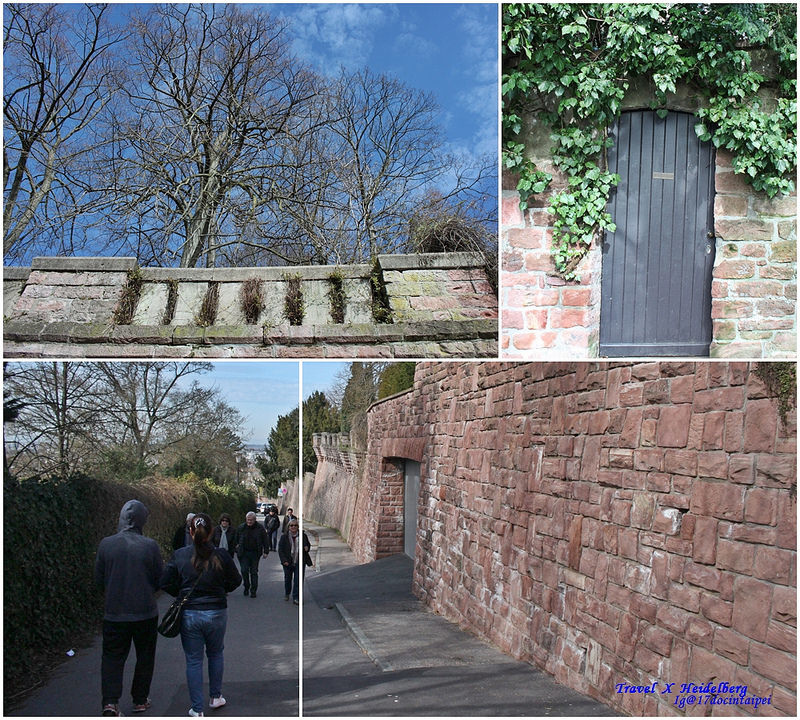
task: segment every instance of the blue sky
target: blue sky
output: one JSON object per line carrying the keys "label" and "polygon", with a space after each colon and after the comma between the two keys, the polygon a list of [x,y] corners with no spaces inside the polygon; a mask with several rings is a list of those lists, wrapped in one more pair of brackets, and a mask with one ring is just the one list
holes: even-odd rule
{"label": "blue sky", "polygon": [[[258,9],[289,20],[294,54],[322,74],[336,75],[341,65],[351,70],[366,66],[375,71],[393,75],[411,87],[433,93],[443,111],[442,122],[450,150],[478,156],[488,153],[496,155],[498,147],[498,5],[482,3],[419,3],[405,4],[383,3],[247,3],[248,9]],[[120,23],[141,4],[118,4],[114,9],[114,18]]]}
{"label": "blue sky", "polygon": [[279,416],[287,414],[299,405],[299,362],[294,362],[238,360],[212,363],[214,371],[195,377],[202,386],[214,385],[219,389],[226,402],[239,410],[247,418],[243,437],[244,443],[264,445]]}
{"label": "blue sky", "polygon": [[269,12],[286,17],[290,21],[296,55],[314,66],[318,72],[335,74],[341,65],[351,69],[367,66],[373,70],[393,75],[412,87],[433,93],[444,111],[443,124],[451,149],[479,154],[497,152],[498,84],[498,6],[493,4],[372,4],[319,3],[263,5]]}
{"label": "blue sky", "polygon": [[304,400],[316,391],[327,392],[335,382],[337,376],[352,364],[348,362],[319,361],[304,361],[302,364],[302,394]]}

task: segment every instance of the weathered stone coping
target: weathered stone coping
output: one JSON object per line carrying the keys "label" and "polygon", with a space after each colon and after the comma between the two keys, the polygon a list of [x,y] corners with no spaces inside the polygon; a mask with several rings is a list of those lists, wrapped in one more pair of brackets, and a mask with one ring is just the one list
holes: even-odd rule
{"label": "weathered stone coping", "polygon": [[[229,353],[239,357],[292,353],[301,356],[406,357],[497,357],[497,301],[478,253],[441,254],[379,256],[375,265],[258,267],[244,268],[140,268],[134,258],[35,258],[29,268],[4,267],[4,342],[7,356],[27,356],[63,351],[64,355],[83,357],[168,355],[173,347],[176,356],[196,351]],[[257,316],[245,315],[243,285],[251,280],[260,280],[261,308]],[[291,278],[297,278],[301,313],[289,319]],[[332,293],[336,277],[341,279],[339,299]],[[121,320],[117,310],[131,302]]]}

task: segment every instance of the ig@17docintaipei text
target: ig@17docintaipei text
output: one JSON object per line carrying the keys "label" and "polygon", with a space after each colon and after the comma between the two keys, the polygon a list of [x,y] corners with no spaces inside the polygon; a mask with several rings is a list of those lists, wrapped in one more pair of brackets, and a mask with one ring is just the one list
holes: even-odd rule
{"label": "ig@17docintaipei text", "polygon": [[656,681],[649,685],[634,685],[627,683],[617,683],[615,689],[618,694],[654,694],[674,696],[672,703],[681,709],[695,705],[745,705],[750,706],[754,709],[762,705],[771,705],[771,697],[758,697],[747,694],[748,686],[723,682],[718,683],[662,682]]}

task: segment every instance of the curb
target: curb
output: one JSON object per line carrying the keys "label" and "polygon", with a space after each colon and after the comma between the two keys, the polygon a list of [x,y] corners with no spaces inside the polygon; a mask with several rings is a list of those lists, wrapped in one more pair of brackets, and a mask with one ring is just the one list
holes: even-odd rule
{"label": "curb", "polygon": [[377,652],[349,613],[341,603],[335,603],[335,607],[346,627],[362,650],[382,672],[391,672],[396,669],[389,663],[385,662],[379,658]]}

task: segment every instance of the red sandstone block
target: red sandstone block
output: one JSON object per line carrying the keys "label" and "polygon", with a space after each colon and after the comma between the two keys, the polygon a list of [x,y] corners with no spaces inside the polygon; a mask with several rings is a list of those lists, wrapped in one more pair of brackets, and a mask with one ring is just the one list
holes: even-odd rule
{"label": "red sandstone block", "polygon": [[701,449],[706,450],[719,450],[723,449],[724,437],[725,417],[727,413],[723,412],[710,412],[705,414]]}
{"label": "red sandstone block", "polygon": [[524,322],[524,317],[523,313],[517,310],[512,310],[504,308],[502,312],[502,324],[504,328],[521,329],[525,327]]}
{"label": "red sandstone block", "polygon": [[727,299],[729,295],[729,282],[715,278],[712,281],[712,285],[711,294],[713,299]]}
{"label": "red sandstone block", "polygon": [[525,269],[529,272],[533,272],[537,271],[544,272],[552,271],[554,268],[554,262],[549,250],[529,250],[525,253],[524,262]]}
{"label": "red sandstone block", "polygon": [[698,452],[689,450],[687,451],[680,451],[667,449],[664,454],[663,468],[665,472],[678,475],[683,475],[693,477],[697,475],[697,462]]}
{"label": "red sandstone block", "polygon": [[703,412],[741,409],[744,404],[744,391],[743,387],[725,387],[698,391],[694,395],[694,407],[696,412]]}
{"label": "red sandstone block", "polygon": [[660,447],[681,448],[685,447],[687,442],[691,415],[691,406],[687,405],[674,406],[662,408],[659,416],[657,440]]}
{"label": "red sandstone block", "polygon": [[714,651],[721,656],[731,660],[739,665],[748,666],[748,661],[749,639],[727,628],[717,628],[714,634]]}
{"label": "red sandstone block", "polygon": [[776,522],[776,518],[777,504],[782,494],[779,490],[760,488],[754,488],[747,491],[745,499],[745,512],[744,517],[745,521],[759,524],[772,525]]}
{"label": "red sandstone block", "polygon": [[775,437],[777,426],[777,414],[773,400],[769,399],[749,401],[745,409],[744,436],[743,452],[773,452],[775,443]]}
{"label": "red sandstone block", "polygon": [[719,194],[715,196],[714,213],[715,217],[733,216],[744,217],[747,215],[747,199],[745,196],[733,195],[725,195]]}
{"label": "red sandstone block", "polygon": [[734,524],[725,533],[721,530],[720,535],[724,535],[734,541],[740,541],[750,543],[759,544],[774,545],[779,544],[779,534],[777,528],[758,525],[740,524]]}
{"label": "red sandstone block", "polygon": [[502,226],[505,228],[511,226],[519,226],[523,225],[523,217],[519,205],[519,194],[514,191],[504,191],[502,199]]}
{"label": "red sandstone block", "polygon": [[795,565],[796,559],[795,552],[768,547],[758,547],[755,552],[755,559],[753,575],[758,578],[781,584],[789,584],[792,577],[792,571]]}
{"label": "red sandstone block", "polygon": [[694,617],[689,620],[686,632],[686,639],[694,646],[702,647],[711,650],[713,646],[714,629],[712,625],[705,620]]}
{"label": "red sandstone block", "polygon": [[725,413],[725,438],[724,449],[728,452],[741,452],[743,434],[744,412],[739,412],[729,411]]}
{"label": "red sandstone block", "polygon": [[525,323],[525,328],[529,330],[540,330],[545,329],[549,326],[548,315],[548,311],[545,309],[538,309],[534,310],[529,310],[524,313]]}
{"label": "red sandstone block", "polygon": [[684,569],[684,578],[686,582],[715,592],[720,589],[721,581],[721,573],[716,569],[700,564],[688,563]]}
{"label": "red sandstone block", "polygon": [[698,613],[700,610],[700,592],[693,588],[673,583],[669,589],[668,597],[671,603],[692,613]]}
{"label": "red sandstone block", "polygon": [[755,477],[754,460],[754,456],[750,455],[732,455],[730,458],[728,479],[732,482],[740,484],[753,484]]}
{"label": "red sandstone block", "polygon": [[643,397],[644,387],[643,383],[627,385],[621,388],[619,397],[620,405],[624,407],[637,407],[642,405],[643,401]]}
{"label": "red sandstone block", "polygon": [[750,649],[750,666],[753,671],[779,683],[784,687],[793,690],[797,688],[796,681],[797,675],[796,656],[788,653],[756,643],[752,643]]}
{"label": "red sandstone block", "polygon": [[789,652],[796,652],[797,646],[797,629],[781,623],[775,622],[770,622],[767,632],[766,643],[771,647]]}
{"label": "red sandstone block", "polygon": [[771,586],[767,583],[745,577],[740,577],[735,581],[734,589],[733,629],[750,638],[763,642],[766,638],[768,623],[768,613],[764,610],[770,607],[772,593]]}
{"label": "red sandstone block", "polygon": [[772,706],[786,715],[790,717],[797,717],[797,698],[796,693],[790,693],[776,686],[772,692]]}
{"label": "red sandstone block", "polygon": [[717,567],[724,570],[731,570],[749,575],[753,575],[753,566],[755,555],[755,548],[753,545],[741,542],[734,542],[724,539],[719,539],[717,549]]}
{"label": "red sandstone block", "polygon": [[587,287],[565,287],[562,291],[562,301],[565,306],[589,306],[591,302],[591,289]]}
{"label": "red sandstone block", "polygon": [[701,477],[724,479],[728,479],[728,464],[729,456],[723,452],[710,451],[698,454],[698,475]]}
{"label": "red sandstone block", "polygon": [[705,593],[701,596],[701,611],[704,617],[713,622],[726,627],[730,627],[732,623],[733,611],[733,603],[725,601],[719,597]]}
{"label": "red sandstone block", "polygon": [[637,667],[642,669],[656,677],[658,677],[661,664],[663,657],[658,654],[653,652],[640,643],[635,650],[633,662]]}
{"label": "red sandstone block", "polygon": [[669,657],[671,653],[673,638],[672,634],[656,626],[650,626],[643,634],[642,638],[645,646],[659,655]]}
{"label": "red sandstone block", "polygon": [[756,456],[756,479],[758,484],[771,487],[788,487],[792,485],[796,479],[796,459],[791,456],[782,456],[764,455],[760,454]]}
{"label": "red sandstone block", "polygon": [[711,681],[720,681],[724,678],[733,678],[736,670],[736,666],[728,660],[719,657],[701,648],[694,648],[692,652],[690,671],[691,682],[700,683]]}
{"label": "red sandstone block", "polygon": [[523,229],[510,229],[505,232],[505,237],[508,245],[514,248],[531,249],[546,249],[547,247],[542,228],[525,228]]}
{"label": "red sandstone block", "polygon": [[713,482],[698,480],[692,490],[690,508],[693,513],[702,516],[708,516],[730,520],[743,520],[743,489],[726,483]]}
{"label": "red sandstone block", "polygon": [[626,413],[622,430],[619,439],[619,446],[626,448],[636,448],[639,444],[640,433],[642,424],[643,413],[641,408],[630,408]]}
{"label": "red sandstone block", "polygon": [[690,619],[695,616],[679,608],[677,608],[665,603],[659,606],[657,613],[657,623],[671,632],[681,636],[683,635]]}

